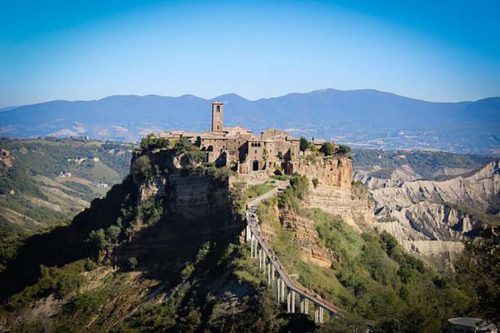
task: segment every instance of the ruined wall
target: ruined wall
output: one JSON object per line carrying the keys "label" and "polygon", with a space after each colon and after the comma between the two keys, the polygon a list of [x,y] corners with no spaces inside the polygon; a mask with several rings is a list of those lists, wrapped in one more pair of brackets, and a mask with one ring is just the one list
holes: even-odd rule
{"label": "ruined wall", "polygon": [[316,160],[301,159],[288,163],[287,169],[287,173],[292,174],[296,172],[311,179],[315,178],[318,179],[319,183],[323,185],[344,188],[350,188],[352,180],[352,160],[346,157],[317,157]]}

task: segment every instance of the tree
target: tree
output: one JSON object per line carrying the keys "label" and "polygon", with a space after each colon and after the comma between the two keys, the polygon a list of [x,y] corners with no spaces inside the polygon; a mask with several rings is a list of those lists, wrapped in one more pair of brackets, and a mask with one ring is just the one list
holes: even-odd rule
{"label": "tree", "polygon": [[93,248],[98,251],[102,251],[106,249],[110,246],[110,244],[103,229],[99,229],[96,231],[91,231],[89,234],[88,242],[92,245]]}
{"label": "tree", "polygon": [[112,225],[106,229],[106,234],[109,238],[111,242],[115,243],[117,242],[121,232],[121,230],[118,226],[114,225]]}
{"label": "tree", "polygon": [[138,261],[136,257],[130,257],[128,260],[128,262],[130,269],[134,270],[138,265]]}
{"label": "tree", "polygon": [[460,277],[463,281],[462,283],[474,290],[477,296],[478,303],[475,310],[483,317],[497,322],[500,321],[500,312],[497,310],[500,303],[500,226],[487,225],[481,232],[481,236],[467,243],[462,257],[456,266]]}
{"label": "tree", "polygon": [[313,178],[312,181],[312,183],[315,189],[319,184],[319,180],[317,178]]}
{"label": "tree", "polygon": [[189,151],[191,151],[193,146],[189,139],[185,137],[180,137],[178,141],[175,143],[174,148],[175,149],[177,154],[183,153]]}
{"label": "tree", "polygon": [[147,178],[153,175],[154,170],[153,170],[150,158],[146,155],[142,155],[135,160],[132,167],[132,171],[135,176],[144,177],[142,178]]}
{"label": "tree", "polygon": [[141,144],[140,145],[142,150],[144,151],[153,149],[158,148],[168,148],[170,144],[169,140],[166,138],[157,137],[153,134],[149,134],[141,140]]}
{"label": "tree", "polygon": [[201,138],[199,135],[196,139],[194,146],[195,145],[197,147],[201,147]]}
{"label": "tree", "polygon": [[308,147],[309,148],[310,143],[309,142],[305,137],[301,137],[300,140],[300,149],[301,151],[305,151]]}
{"label": "tree", "polygon": [[349,156],[351,155],[351,148],[349,146],[345,145],[339,145],[337,151],[338,153],[342,155]]}
{"label": "tree", "polygon": [[333,155],[334,151],[334,145],[330,142],[326,142],[322,144],[321,150],[325,156],[329,156]]}

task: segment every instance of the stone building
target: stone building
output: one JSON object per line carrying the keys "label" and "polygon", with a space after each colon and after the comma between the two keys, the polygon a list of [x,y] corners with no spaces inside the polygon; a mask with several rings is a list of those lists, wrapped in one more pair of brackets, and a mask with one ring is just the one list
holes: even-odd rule
{"label": "stone building", "polygon": [[[224,127],[224,102],[212,102],[212,118],[211,131],[203,132],[193,132],[175,131],[159,133],[159,136],[171,139],[187,138],[202,150],[207,152],[207,162],[213,163],[217,166],[228,166],[241,174],[261,174],[265,175],[287,173],[312,171],[317,168],[321,169],[322,162],[314,167],[310,166],[304,162],[304,155],[300,150],[300,140],[279,129],[266,129],[258,135],[243,127]],[[352,168],[342,168],[342,161],[336,159],[324,165],[325,170],[321,170],[327,183],[336,184],[350,181],[350,177],[343,177],[340,171],[345,170],[350,173]]]}

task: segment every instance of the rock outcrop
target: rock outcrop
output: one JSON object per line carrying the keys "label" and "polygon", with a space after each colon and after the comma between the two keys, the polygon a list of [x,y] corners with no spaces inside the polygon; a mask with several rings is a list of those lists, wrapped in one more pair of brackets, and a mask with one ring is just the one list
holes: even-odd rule
{"label": "rock outcrop", "polygon": [[312,219],[303,217],[293,213],[292,211],[287,210],[280,213],[280,221],[285,227],[294,231],[294,242],[300,245],[301,251],[301,260],[323,267],[331,267],[332,263],[332,255],[327,249],[322,246],[318,233],[315,228],[314,222]]}
{"label": "rock outcrop", "polygon": [[495,160],[474,173],[464,176],[458,176],[444,181],[426,180],[420,180],[404,182],[397,186],[390,186],[373,189],[371,192],[376,203],[377,227],[382,230],[386,230],[396,237],[405,248],[420,255],[434,263],[444,260],[445,266],[450,266],[452,259],[458,255],[463,249],[462,241],[478,235],[483,220],[478,216],[486,213],[500,195],[500,162]]}
{"label": "rock outcrop", "polygon": [[162,210],[161,215],[156,223],[145,228],[138,228],[139,232],[132,241],[125,244],[115,251],[116,259],[123,261],[131,257],[135,257],[141,262],[154,262],[154,257],[170,258],[174,260],[180,256],[187,257],[194,255],[200,246],[206,241],[217,242],[235,240],[244,228],[243,222],[234,214],[229,192],[229,181],[215,179],[207,170],[201,169],[190,172],[179,162],[183,158],[174,155],[167,151],[158,151],[149,157],[152,170],[162,170],[151,176],[145,177],[135,177],[135,181],[138,191],[138,206],[153,199]]}
{"label": "rock outcrop", "polygon": [[341,156],[335,156],[331,157],[318,157],[314,160],[300,159],[295,162],[290,162],[288,172],[291,174],[296,172],[300,174],[308,177],[311,179],[316,178],[319,182],[319,184],[336,187],[345,188],[350,188],[352,180],[352,160],[347,157]]}
{"label": "rock outcrop", "polygon": [[394,187],[372,190],[373,195],[378,207],[406,207],[412,204],[424,201],[453,204],[467,206],[482,211],[486,211],[489,207],[493,198],[499,194],[500,186],[500,162],[496,161],[488,164],[480,170],[473,174],[467,177],[460,176],[444,181],[417,180],[417,181],[406,182],[399,187]]}
{"label": "rock outcrop", "polygon": [[354,195],[352,189],[330,186],[320,184],[316,187],[311,187],[306,202],[309,207],[315,208],[319,208],[331,214],[341,216],[344,221],[358,231],[362,231],[362,225],[367,223],[370,224],[375,221],[373,212],[373,208],[370,204],[368,196],[358,196]]}
{"label": "rock outcrop", "polygon": [[395,169],[385,178],[378,176],[374,176],[381,170],[380,167],[375,166],[370,170],[356,170],[354,173],[354,179],[357,181],[361,181],[367,188],[372,189],[391,187],[396,187],[402,184],[407,181],[413,181],[422,178],[419,174],[414,171],[407,163]]}

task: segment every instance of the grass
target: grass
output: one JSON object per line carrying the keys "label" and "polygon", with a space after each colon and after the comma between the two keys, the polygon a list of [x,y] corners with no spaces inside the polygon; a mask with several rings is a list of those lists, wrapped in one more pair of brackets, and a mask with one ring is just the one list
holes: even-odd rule
{"label": "grass", "polygon": [[[272,247],[289,273],[299,275],[298,282],[307,288],[312,290],[325,299],[341,307],[356,317],[375,320],[387,332],[392,325],[396,325],[403,330],[407,326],[416,328],[416,331],[440,331],[447,317],[462,315],[472,299],[454,283],[436,284],[440,279],[436,273],[425,267],[421,261],[404,251],[393,237],[385,233],[380,235],[369,229],[362,233],[358,233],[338,216],[334,216],[318,209],[301,209],[295,212],[313,221],[322,246],[332,253],[333,264],[331,268],[320,267],[302,260],[300,254],[300,246],[295,240],[294,231],[288,228],[280,222],[277,206],[278,199],[274,199],[261,204],[259,208],[259,217],[262,223],[270,228],[274,235],[270,242]],[[293,209],[285,206],[281,209]]]}
{"label": "grass", "polygon": [[249,200],[260,196],[270,191],[277,186],[274,185],[274,184],[267,182],[263,184],[253,185],[248,186],[245,191],[245,197]]}

